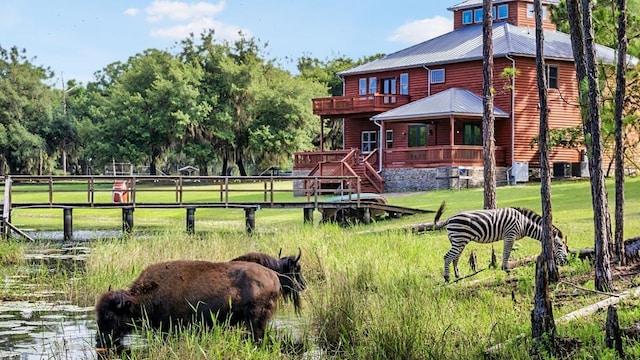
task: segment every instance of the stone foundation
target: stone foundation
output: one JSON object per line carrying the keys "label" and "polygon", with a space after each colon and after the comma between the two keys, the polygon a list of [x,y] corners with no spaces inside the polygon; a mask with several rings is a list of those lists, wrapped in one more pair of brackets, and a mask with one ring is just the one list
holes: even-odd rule
{"label": "stone foundation", "polygon": [[[484,187],[484,174],[483,167],[440,167],[438,168],[409,168],[385,169],[380,173],[385,180],[385,192],[427,191],[431,190],[454,189]],[[499,166],[496,170],[496,181],[498,186],[507,184],[507,168]]]}

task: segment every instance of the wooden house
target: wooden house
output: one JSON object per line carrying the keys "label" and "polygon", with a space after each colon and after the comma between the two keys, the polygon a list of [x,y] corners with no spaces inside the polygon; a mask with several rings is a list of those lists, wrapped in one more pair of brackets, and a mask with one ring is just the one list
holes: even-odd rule
{"label": "wooden house", "polygon": [[[347,169],[360,177],[363,191],[372,192],[418,191],[466,186],[483,186],[482,118],[483,114],[482,0],[467,0],[449,8],[453,13],[453,31],[337,74],[343,80],[343,96],[313,99],[313,110],[323,121],[342,121],[344,136],[343,150],[325,151],[322,142],[318,151],[295,154],[294,175],[334,175]],[[528,181],[531,172],[539,168],[539,151],[530,144],[539,131],[539,120],[533,0],[494,0],[493,15],[495,150],[498,184]],[[543,1],[544,50],[548,79],[549,128],[565,128],[581,124],[579,110],[576,105],[577,85],[569,34],[558,32],[549,17],[549,6],[559,4],[558,0]],[[555,176],[587,175],[584,153],[574,149],[554,148],[550,156]],[[614,63],[614,49],[597,46],[598,61]]]}

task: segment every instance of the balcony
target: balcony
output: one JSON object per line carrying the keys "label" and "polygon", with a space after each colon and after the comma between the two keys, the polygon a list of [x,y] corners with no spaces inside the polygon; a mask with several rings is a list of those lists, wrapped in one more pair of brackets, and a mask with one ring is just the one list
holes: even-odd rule
{"label": "balcony", "polygon": [[407,95],[373,94],[368,95],[350,96],[338,96],[312,99],[313,103],[313,114],[328,117],[343,117],[356,114],[375,114],[387,111],[406,104],[410,102],[410,97]]}

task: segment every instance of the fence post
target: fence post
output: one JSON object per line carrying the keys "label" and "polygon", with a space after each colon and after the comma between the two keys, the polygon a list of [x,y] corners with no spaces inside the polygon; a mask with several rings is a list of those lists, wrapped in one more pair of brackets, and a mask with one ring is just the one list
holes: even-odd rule
{"label": "fence post", "polygon": [[134,208],[129,207],[131,208],[122,208],[123,229],[123,233],[128,234],[132,233],[133,229],[133,216]]}
{"label": "fence post", "polygon": [[186,210],[186,230],[188,234],[193,234],[195,231],[195,212],[196,208],[192,207],[188,207]]}
{"label": "fence post", "polygon": [[251,235],[255,229],[255,213],[256,209],[252,207],[249,207],[245,208],[245,216],[246,230],[249,235]]}
{"label": "fence post", "polygon": [[64,241],[69,241],[73,240],[73,228],[72,213],[73,209],[71,208],[64,208],[63,211],[63,235]]}

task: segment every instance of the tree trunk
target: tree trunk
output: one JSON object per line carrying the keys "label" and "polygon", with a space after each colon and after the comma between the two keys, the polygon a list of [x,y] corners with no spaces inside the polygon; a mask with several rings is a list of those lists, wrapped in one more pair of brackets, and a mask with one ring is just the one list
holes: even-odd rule
{"label": "tree trunk", "polygon": [[585,37],[585,57],[587,68],[587,77],[589,96],[589,105],[590,151],[589,165],[592,195],[592,203],[594,214],[594,247],[596,251],[595,268],[595,286],[598,291],[609,291],[613,288],[610,264],[609,245],[611,238],[606,187],[602,165],[603,161],[603,152],[600,110],[600,93],[598,81],[598,70],[596,58],[592,17],[592,2],[588,0],[582,0],[583,14],[583,30]]}
{"label": "tree trunk", "polygon": [[551,178],[549,160],[549,131],[548,116],[549,110],[548,105],[547,74],[544,56],[544,35],[542,23],[542,13],[540,1],[536,0],[534,2],[536,27],[536,57],[537,79],[540,113],[539,136],[539,141],[541,184],[541,194],[542,216],[543,220],[542,227],[542,253],[546,260],[549,281],[556,283],[559,279],[558,269],[553,257],[552,226],[551,185]]}
{"label": "tree trunk", "polygon": [[624,354],[622,344],[621,331],[619,325],[617,312],[615,306],[611,305],[608,309],[607,313],[606,324],[606,330],[605,343],[608,348],[615,348],[616,351],[621,359],[624,359]]}
{"label": "tree trunk", "polygon": [[[555,325],[551,301],[549,297],[548,278],[547,267],[545,263],[546,261],[544,256],[540,255],[537,260],[535,270],[536,274],[534,304],[534,308],[531,313],[532,333],[532,337],[534,341],[534,346],[541,346],[550,345],[549,343],[545,343],[545,341],[551,341],[552,344],[555,337]],[[541,0],[534,0],[537,2]]]}
{"label": "tree trunk", "polygon": [[493,111],[494,96],[493,81],[493,69],[494,67],[493,54],[492,28],[493,24],[492,14],[493,0],[484,0],[483,4],[483,103],[484,107],[483,118],[484,172],[484,209],[496,209],[496,190],[495,135],[495,119]]}
{"label": "tree trunk", "polygon": [[627,6],[627,0],[617,0],[618,16],[618,58],[616,76],[615,111],[614,119],[615,123],[615,196],[616,200],[615,209],[615,252],[620,264],[625,265],[626,263],[623,241],[624,235],[623,229],[624,225],[624,205],[625,201],[624,194],[625,183],[624,174],[624,150],[623,113],[626,87],[627,49],[628,43],[626,26],[627,20],[626,8]]}

